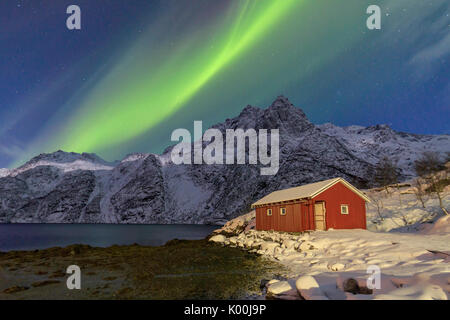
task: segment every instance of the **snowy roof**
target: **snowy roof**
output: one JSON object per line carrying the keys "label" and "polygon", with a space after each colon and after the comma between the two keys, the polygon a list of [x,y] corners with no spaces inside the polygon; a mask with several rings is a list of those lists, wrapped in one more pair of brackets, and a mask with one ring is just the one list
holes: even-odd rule
{"label": "snowy roof", "polygon": [[357,194],[366,201],[370,202],[369,198],[363,193],[349,183],[345,180],[341,178],[334,178],[332,179],[326,180],[310,184],[304,185],[297,187],[286,189],[273,192],[263,198],[252,204],[252,208],[256,206],[261,205],[285,201],[296,200],[301,199],[312,198],[326,190],[334,185],[339,182],[343,183],[346,186]]}

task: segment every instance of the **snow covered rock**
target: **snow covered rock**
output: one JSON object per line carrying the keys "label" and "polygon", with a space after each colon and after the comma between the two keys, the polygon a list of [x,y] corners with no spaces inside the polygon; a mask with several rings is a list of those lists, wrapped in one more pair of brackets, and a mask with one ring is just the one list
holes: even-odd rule
{"label": "snow covered rock", "polygon": [[290,291],[292,289],[293,289],[289,282],[287,281],[277,281],[277,282],[270,284],[269,285],[267,291],[268,294],[277,295]]}
{"label": "snow covered rock", "polygon": [[333,271],[340,271],[344,269],[345,268],[345,264],[341,263],[333,263],[328,265],[328,268]]}
{"label": "snow covered rock", "polygon": [[276,248],[280,248],[279,243],[275,242],[265,241],[267,242],[263,242],[260,247],[264,252],[270,255],[273,255],[275,251]]}
{"label": "snow covered rock", "polygon": [[247,214],[237,217],[227,222],[223,227],[219,229],[214,231],[214,233],[221,234],[229,236],[235,235],[239,235],[241,232],[246,230],[248,225],[253,222],[255,221],[256,216],[256,212],[253,210]]}
{"label": "snow covered rock", "polygon": [[226,239],[226,237],[222,235],[214,235],[216,236],[212,236],[209,240],[210,241],[218,243],[224,243]]}
{"label": "snow covered rock", "polygon": [[324,294],[320,288],[319,284],[313,276],[306,275],[301,277],[296,280],[296,287],[298,292],[301,296],[302,297],[307,300],[328,300],[328,299]]}
{"label": "snow covered rock", "polygon": [[284,248],[290,249],[294,248],[294,246],[299,242],[292,240],[288,239],[284,241],[282,245],[283,245]]}

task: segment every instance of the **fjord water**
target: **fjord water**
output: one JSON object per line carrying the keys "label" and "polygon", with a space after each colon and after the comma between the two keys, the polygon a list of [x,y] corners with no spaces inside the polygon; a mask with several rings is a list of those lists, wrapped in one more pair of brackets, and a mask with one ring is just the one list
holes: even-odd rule
{"label": "fjord water", "polygon": [[126,225],[120,224],[116,225],[108,224],[0,224],[0,251],[44,249],[57,246],[62,247],[74,244],[86,244],[95,247],[107,247],[113,245],[128,245],[136,243],[140,245],[151,246],[157,246],[165,244],[169,240],[175,239],[192,240],[203,239],[219,226],[209,225]]}

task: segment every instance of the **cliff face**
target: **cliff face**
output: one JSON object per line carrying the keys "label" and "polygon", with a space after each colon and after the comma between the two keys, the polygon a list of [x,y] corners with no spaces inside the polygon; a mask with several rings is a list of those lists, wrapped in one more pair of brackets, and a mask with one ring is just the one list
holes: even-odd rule
{"label": "cliff face", "polygon": [[404,178],[411,176],[413,161],[423,150],[450,151],[450,139],[449,135],[425,136],[399,133],[386,126],[340,128],[330,124],[317,126],[311,123],[301,109],[294,107],[285,97],[278,97],[268,109],[246,106],[239,116],[213,127],[223,132],[227,129],[280,129],[280,165],[278,173],[273,176],[264,176],[260,174],[261,165],[174,165],[170,159],[170,147],[162,155],[146,154],[133,154],[116,163],[109,163],[92,154],[74,154],[60,151],[35,157],[23,166],[13,170],[0,170],[0,222],[109,223],[222,223],[248,211],[251,203],[275,190],[340,176],[358,186],[370,186],[374,164],[384,156],[397,157]]}

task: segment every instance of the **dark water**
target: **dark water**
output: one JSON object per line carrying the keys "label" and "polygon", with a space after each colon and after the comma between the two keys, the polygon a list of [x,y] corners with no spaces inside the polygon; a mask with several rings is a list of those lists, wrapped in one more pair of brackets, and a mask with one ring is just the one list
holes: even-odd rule
{"label": "dark water", "polygon": [[43,249],[58,246],[62,247],[73,244],[85,244],[97,247],[107,247],[115,244],[120,245],[127,245],[135,243],[142,245],[160,246],[164,244],[168,241],[174,239],[181,239],[192,240],[203,239],[219,226],[197,225],[111,225],[89,224],[0,224],[0,251]]}

